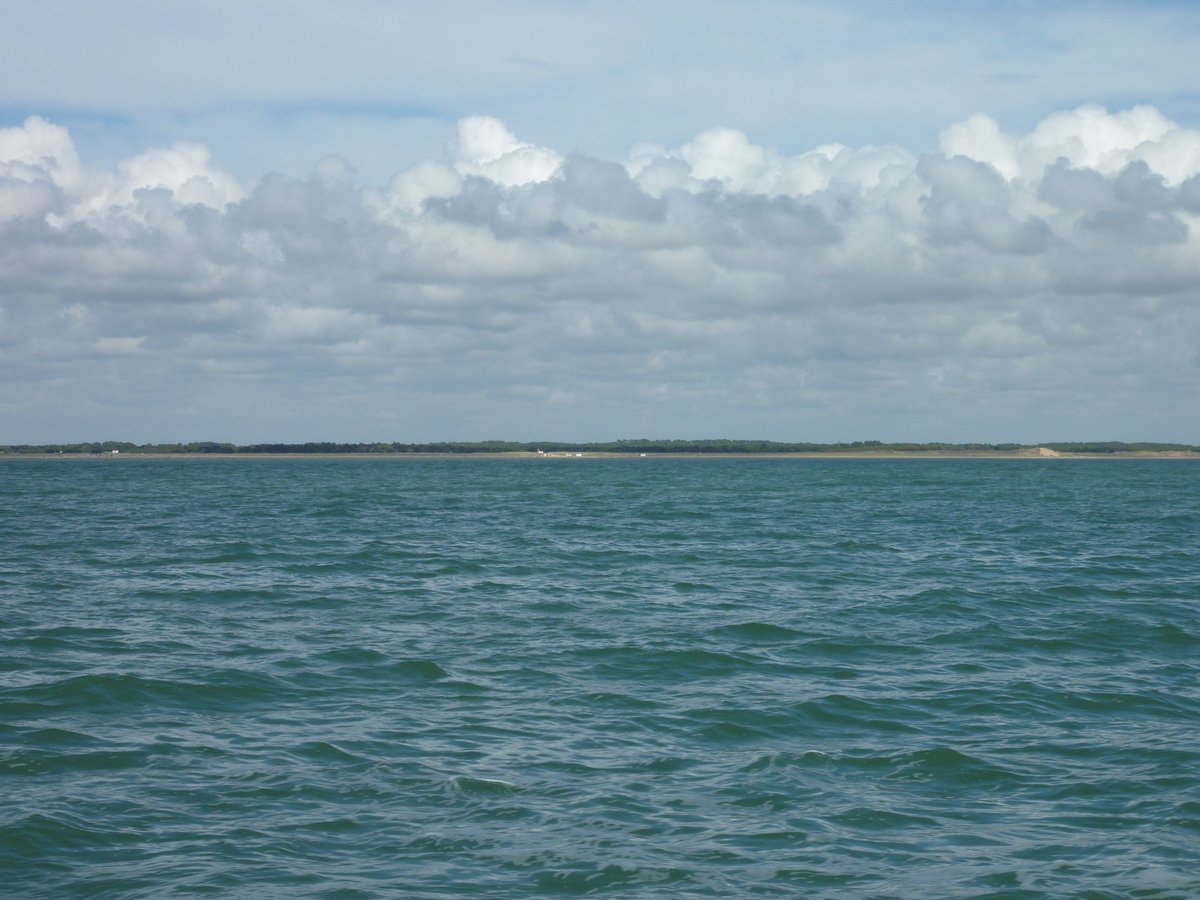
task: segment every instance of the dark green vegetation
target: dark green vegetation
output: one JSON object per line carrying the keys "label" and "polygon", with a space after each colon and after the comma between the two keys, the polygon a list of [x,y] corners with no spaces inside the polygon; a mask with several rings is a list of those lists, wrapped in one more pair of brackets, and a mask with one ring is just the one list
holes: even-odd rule
{"label": "dark green vegetation", "polygon": [[1063,453],[1096,454],[1147,451],[1200,451],[1198,446],[1170,443],[1144,442],[1055,442],[1039,444],[998,443],[885,443],[875,440],[832,443],[792,443],[757,440],[658,440],[641,439],[604,442],[439,442],[418,444],[309,442],[300,444],[271,443],[240,446],[231,443],[203,442],[164,444],[138,444],[115,441],[62,444],[0,446],[0,453],[9,455],[134,453],[179,454],[465,454],[545,451],[553,452],[743,454],[830,453],[862,451],[949,452],[1013,451],[1041,446]]}

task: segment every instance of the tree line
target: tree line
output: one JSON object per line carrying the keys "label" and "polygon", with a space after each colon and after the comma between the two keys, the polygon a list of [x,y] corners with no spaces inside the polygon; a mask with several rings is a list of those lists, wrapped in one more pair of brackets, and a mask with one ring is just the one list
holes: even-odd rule
{"label": "tree line", "polygon": [[875,440],[829,443],[795,443],[760,440],[660,440],[639,439],[604,442],[519,442],[497,441],[409,443],[338,443],[334,442],[270,443],[243,445],[215,442],[148,444],[114,441],[35,445],[27,444],[0,446],[0,454],[23,455],[71,454],[92,455],[119,453],[184,454],[464,454],[522,452],[576,452],[674,454],[757,454],[865,451],[938,451],[942,452],[1007,451],[1044,447],[1063,453],[1102,454],[1143,451],[1199,451],[1200,447],[1185,444],[1152,442],[1048,442],[1040,444],[998,443],[887,443]]}

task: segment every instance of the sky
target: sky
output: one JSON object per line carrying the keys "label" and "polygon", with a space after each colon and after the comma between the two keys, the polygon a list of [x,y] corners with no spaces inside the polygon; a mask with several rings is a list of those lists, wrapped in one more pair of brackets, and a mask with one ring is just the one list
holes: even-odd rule
{"label": "sky", "polygon": [[638,437],[933,441],[1151,440],[1200,443],[1200,9],[1195,3],[588,2],[584,0],[395,2],[0,2],[0,435],[0,444],[98,440],[167,441],[602,440]]}

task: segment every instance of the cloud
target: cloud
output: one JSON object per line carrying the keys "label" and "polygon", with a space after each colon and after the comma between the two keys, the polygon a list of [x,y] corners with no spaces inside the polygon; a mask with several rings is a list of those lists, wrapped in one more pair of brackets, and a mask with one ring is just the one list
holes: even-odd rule
{"label": "cloud", "polygon": [[360,189],[349,161],[328,157],[304,180],[270,176],[242,185],[195,143],[149,150],[108,170],[83,166],[66,130],[37,117],[0,132],[0,400],[8,441],[84,438],[102,427],[136,438],[303,439],[757,435],[793,439],[879,438],[983,440],[1110,437],[1198,440],[1196,348],[1200,337],[1200,136],[1145,105],[1114,113],[1088,105],[1049,116],[1027,134],[1009,134],[984,115],[945,128],[937,152],[918,156],[899,147],[826,145],[791,156],[729,128],[712,128],[675,148],[639,144],[619,163],[520,141],[498,118],[468,116],[441,160],[424,160],[376,190]]}
{"label": "cloud", "polygon": [[28,182],[46,180],[60,187],[72,187],[77,185],[82,175],[80,161],[67,129],[53,124],[38,116],[30,116],[21,128],[0,129],[0,177]]}
{"label": "cloud", "polygon": [[561,157],[551,150],[518,140],[501,121],[493,117],[476,115],[465,118],[459,122],[457,136],[448,147],[455,168],[460,174],[481,176],[504,187],[514,187],[547,180],[553,176],[561,165]]}
{"label": "cloud", "polygon": [[1029,135],[1020,136],[1001,133],[998,123],[986,115],[978,113],[944,131],[939,142],[940,148],[947,156],[960,155],[990,164],[1008,179],[1018,178],[1037,179],[1047,165],[1063,159],[1072,167],[1110,175],[1118,173],[1134,162],[1143,161],[1169,184],[1177,185],[1200,170],[1200,132],[1178,126],[1153,107],[1143,105],[1111,115],[1099,105],[1090,104],[1071,111],[1055,113],[1042,121]]}
{"label": "cloud", "polygon": [[96,343],[97,350],[105,354],[129,354],[136,353],[145,339],[144,337],[107,337],[99,339]]}

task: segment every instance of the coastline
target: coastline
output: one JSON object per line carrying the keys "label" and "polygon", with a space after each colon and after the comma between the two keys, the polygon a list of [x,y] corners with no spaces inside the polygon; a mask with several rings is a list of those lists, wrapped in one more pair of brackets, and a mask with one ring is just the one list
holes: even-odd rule
{"label": "coastline", "polygon": [[854,451],[774,453],[666,453],[572,452],[558,451],[541,454],[525,451],[454,453],[117,453],[0,454],[1,460],[106,460],[112,462],[135,460],[393,460],[487,460],[674,459],[717,460],[726,459],[811,459],[910,460],[997,459],[1051,460],[1105,460],[1138,459],[1200,460],[1200,452],[1179,450],[1159,451],[1136,450],[1101,453],[1078,453],[1054,451],[1039,447],[997,451],[985,450],[973,451],[874,450]]}

